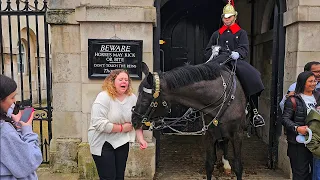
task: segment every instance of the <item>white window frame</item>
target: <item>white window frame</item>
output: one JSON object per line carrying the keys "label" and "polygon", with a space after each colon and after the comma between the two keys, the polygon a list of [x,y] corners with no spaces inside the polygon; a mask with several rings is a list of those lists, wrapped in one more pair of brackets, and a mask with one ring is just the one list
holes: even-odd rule
{"label": "white window frame", "polygon": [[[26,51],[24,43],[21,40],[21,54],[20,56],[19,47],[20,43],[18,42],[17,46],[18,50],[17,59],[17,65],[18,71],[17,71],[19,75],[21,73],[20,68],[21,64],[23,65],[22,72],[22,74],[26,74],[27,72],[26,56]],[[20,58],[21,56],[22,60],[21,62]]]}

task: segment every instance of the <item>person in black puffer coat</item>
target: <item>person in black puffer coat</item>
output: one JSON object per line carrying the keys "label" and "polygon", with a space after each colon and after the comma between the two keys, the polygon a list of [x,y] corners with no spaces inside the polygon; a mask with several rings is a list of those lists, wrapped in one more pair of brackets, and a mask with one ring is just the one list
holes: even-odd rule
{"label": "person in black puffer coat", "polygon": [[289,157],[293,176],[293,180],[312,180],[312,164],[313,158],[312,154],[304,144],[301,144],[296,141],[296,137],[299,133],[305,135],[307,132],[307,127],[305,123],[305,120],[311,108],[318,106],[320,103],[320,97],[319,93],[314,91],[316,84],[315,78],[313,72],[307,71],[299,74],[297,79],[297,83],[294,95],[289,97],[285,102],[283,115],[282,118],[282,123],[286,130],[287,134],[288,147],[287,154]]}

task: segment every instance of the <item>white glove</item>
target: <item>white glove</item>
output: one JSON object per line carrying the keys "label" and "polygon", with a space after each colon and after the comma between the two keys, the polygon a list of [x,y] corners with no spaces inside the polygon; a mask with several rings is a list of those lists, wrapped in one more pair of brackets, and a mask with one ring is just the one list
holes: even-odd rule
{"label": "white glove", "polygon": [[215,57],[219,55],[219,52],[221,48],[221,46],[215,45],[210,47],[212,48],[212,54],[214,54],[214,58]]}
{"label": "white glove", "polygon": [[215,58],[215,57],[219,55],[219,52],[221,48],[221,46],[217,45],[213,45],[212,47],[211,45],[212,53],[209,59],[206,63],[210,61]]}
{"label": "white glove", "polygon": [[232,59],[237,60],[239,59],[240,55],[238,52],[232,51],[231,55],[230,56]]}

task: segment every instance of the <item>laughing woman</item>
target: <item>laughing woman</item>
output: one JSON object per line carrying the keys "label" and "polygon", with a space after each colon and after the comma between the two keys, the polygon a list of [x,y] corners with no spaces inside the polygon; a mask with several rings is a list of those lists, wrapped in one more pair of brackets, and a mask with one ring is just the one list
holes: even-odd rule
{"label": "laughing woman", "polygon": [[[131,109],[136,104],[137,98],[132,92],[132,87],[131,80],[127,71],[123,70],[113,70],[105,80],[102,86],[103,91],[98,94],[92,106],[90,126],[88,132],[88,138],[90,146],[90,150],[96,165],[100,180],[124,180],[124,175],[129,149],[129,142],[134,142],[135,134],[131,121]],[[140,144],[140,148],[144,150],[147,146],[147,142],[143,139],[142,129],[136,130],[137,137]]]}

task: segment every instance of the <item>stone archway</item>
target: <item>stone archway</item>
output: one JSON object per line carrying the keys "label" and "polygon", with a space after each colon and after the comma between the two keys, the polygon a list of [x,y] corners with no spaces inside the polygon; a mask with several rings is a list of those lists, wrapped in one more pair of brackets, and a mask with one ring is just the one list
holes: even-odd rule
{"label": "stone archway", "polygon": [[267,32],[267,31],[272,29],[273,27],[273,19],[274,13],[275,1],[273,0],[267,1],[267,4],[266,4],[264,13],[262,19],[261,29],[260,33],[262,34]]}

